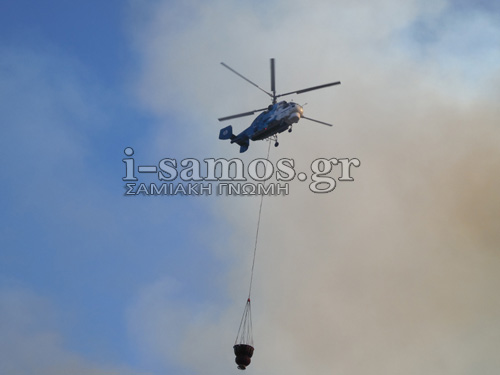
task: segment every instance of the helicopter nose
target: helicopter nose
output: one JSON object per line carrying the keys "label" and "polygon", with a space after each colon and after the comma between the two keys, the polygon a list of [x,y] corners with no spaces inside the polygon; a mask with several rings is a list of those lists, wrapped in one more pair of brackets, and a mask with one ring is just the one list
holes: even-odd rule
{"label": "helicopter nose", "polygon": [[303,112],[303,108],[299,105],[295,103],[293,103],[292,105],[291,103],[291,108],[288,117],[289,115],[288,122],[289,124],[296,123],[297,123],[302,116]]}
{"label": "helicopter nose", "polygon": [[295,108],[297,112],[297,116],[300,118],[301,118],[303,114],[303,110],[302,106],[301,106],[297,104],[295,104]]}
{"label": "helicopter nose", "polygon": [[303,112],[303,107],[296,103],[293,103],[293,107],[295,108],[296,112],[298,112],[299,116],[302,116]]}

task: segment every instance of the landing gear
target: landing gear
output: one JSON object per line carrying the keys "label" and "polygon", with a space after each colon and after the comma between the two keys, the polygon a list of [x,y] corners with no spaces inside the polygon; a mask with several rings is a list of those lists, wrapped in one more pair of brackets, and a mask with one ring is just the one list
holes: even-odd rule
{"label": "landing gear", "polygon": [[292,131],[292,126],[290,126],[290,128],[288,130],[289,133],[293,132]]}
{"label": "landing gear", "polygon": [[280,146],[279,145],[278,138],[276,134],[268,138],[269,141],[273,141],[275,142],[274,145],[276,147]]}

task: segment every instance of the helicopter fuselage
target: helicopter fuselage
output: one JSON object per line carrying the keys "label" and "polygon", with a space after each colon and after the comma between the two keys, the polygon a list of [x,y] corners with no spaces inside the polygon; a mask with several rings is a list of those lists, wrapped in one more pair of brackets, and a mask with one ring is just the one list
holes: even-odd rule
{"label": "helicopter fuselage", "polygon": [[249,127],[237,135],[232,135],[232,126],[221,129],[219,139],[230,139],[230,143],[236,143],[240,146],[240,152],[246,151],[249,145],[249,141],[263,140],[289,129],[295,123],[299,121],[303,113],[303,107],[293,102],[282,101],[277,103],[270,105],[265,111],[258,115]]}
{"label": "helicopter fuselage", "polygon": [[280,102],[269,106],[268,110],[260,114],[244,132],[252,141],[265,139],[275,134],[280,133],[288,129],[293,124],[298,122],[303,112],[303,108],[298,104],[291,102],[282,101]]}

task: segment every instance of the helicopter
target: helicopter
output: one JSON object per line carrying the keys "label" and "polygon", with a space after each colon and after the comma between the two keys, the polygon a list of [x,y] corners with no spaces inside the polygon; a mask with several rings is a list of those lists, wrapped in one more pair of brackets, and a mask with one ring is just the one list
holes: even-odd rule
{"label": "helicopter", "polygon": [[276,148],[279,145],[278,140],[278,134],[284,132],[285,130],[292,131],[292,125],[298,122],[301,118],[324,125],[332,126],[332,124],[310,118],[303,115],[303,106],[293,102],[281,101],[277,103],[277,98],[293,94],[299,94],[340,84],[340,81],[324,84],[295,91],[282,94],[276,94],[275,83],[275,63],[274,58],[270,58],[271,82],[271,92],[266,91],[253,82],[236,71],[223,62],[220,64],[271,97],[272,103],[268,107],[224,117],[217,119],[223,121],[253,115],[258,112],[263,112],[254,119],[250,126],[237,135],[233,135],[232,124],[220,130],[219,139],[223,140],[227,140],[240,146],[240,153],[244,152],[248,149],[250,140],[254,141],[268,139],[274,140]]}

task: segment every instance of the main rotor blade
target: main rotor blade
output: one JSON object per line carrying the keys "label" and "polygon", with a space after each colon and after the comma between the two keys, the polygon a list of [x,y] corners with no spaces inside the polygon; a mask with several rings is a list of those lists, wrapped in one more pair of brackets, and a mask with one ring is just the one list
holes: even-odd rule
{"label": "main rotor blade", "polygon": [[273,98],[273,95],[270,93],[266,91],[253,82],[242,75],[227,65],[223,62],[221,62],[221,66],[222,65],[234,73],[262,91],[268,95]]}
{"label": "main rotor blade", "polygon": [[256,110],[238,114],[232,115],[217,119],[220,121],[224,121],[236,118],[248,116],[255,114],[257,112],[259,112],[267,109],[267,107],[265,108]]}
{"label": "main rotor blade", "polygon": [[273,100],[276,95],[275,82],[275,62],[274,58],[271,58],[270,62],[271,74],[271,89],[273,96]]}
{"label": "main rotor blade", "polygon": [[278,95],[275,97],[287,96],[285,95],[296,94],[300,94],[306,92],[324,88],[340,84],[342,83],[339,81],[331,83],[330,83],[312,87],[296,91]]}
{"label": "main rotor blade", "polygon": [[301,118],[305,119],[318,123],[329,126],[333,126],[333,125],[328,123],[317,120],[310,118],[309,117],[301,116]]}

